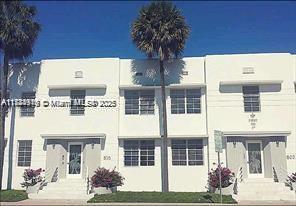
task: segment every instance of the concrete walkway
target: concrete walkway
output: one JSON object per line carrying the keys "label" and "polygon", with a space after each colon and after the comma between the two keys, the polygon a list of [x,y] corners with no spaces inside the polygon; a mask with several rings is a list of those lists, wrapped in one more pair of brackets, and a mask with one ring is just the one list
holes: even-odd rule
{"label": "concrete walkway", "polygon": [[[200,205],[233,205],[235,204],[219,204],[215,203],[211,204],[207,203],[89,203],[85,200],[45,200],[28,199],[23,201],[17,202],[4,202],[0,203],[1,206],[24,205],[30,205],[34,206],[41,205],[87,205],[91,206],[92,205],[121,206],[159,206],[163,205],[172,206],[183,206],[189,205],[187,206]],[[240,205],[296,205],[296,201],[242,201],[237,204]]]}

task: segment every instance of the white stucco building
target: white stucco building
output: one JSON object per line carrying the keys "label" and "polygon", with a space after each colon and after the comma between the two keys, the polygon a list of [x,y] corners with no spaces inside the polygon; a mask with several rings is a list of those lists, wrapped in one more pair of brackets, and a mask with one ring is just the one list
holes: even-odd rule
{"label": "white stucco building", "polygon": [[[10,98],[30,97],[40,101],[40,106],[33,108],[25,108],[13,107],[9,109],[6,125],[6,139],[3,188],[21,189],[22,175],[25,168],[45,168],[48,183],[55,180],[38,195],[48,197],[51,188],[58,188],[61,184],[83,188],[80,192],[86,187],[85,178],[91,175],[97,167],[116,168],[125,178],[124,185],[118,190],[127,191],[161,191],[160,137],[162,133],[161,98],[157,61],[110,58],[92,58],[90,59],[68,59],[46,60],[35,63],[13,65],[9,83]],[[175,60],[166,64],[168,133],[168,159],[169,187],[170,191],[206,191],[208,173],[217,161],[214,139],[214,130],[220,130],[224,134],[221,158],[223,165],[232,169],[238,179],[238,196],[243,199],[258,194],[255,189],[252,195],[248,189],[259,183],[271,188],[283,188],[274,199],[291,199],[294,195],[283,184],[288,174],[296,171],[296,56],[288,53],[270,54],[212,55],[204,57],[192,57]],[[59,102],[71,102],[71,99],[84,99],[88,107],[58,107]],[[78,156],[78,163],[74,169],[70,162]],[[96,107],[88,105],[94,100],[99,103]],[[60,193],[53,191],[53,196]]]}

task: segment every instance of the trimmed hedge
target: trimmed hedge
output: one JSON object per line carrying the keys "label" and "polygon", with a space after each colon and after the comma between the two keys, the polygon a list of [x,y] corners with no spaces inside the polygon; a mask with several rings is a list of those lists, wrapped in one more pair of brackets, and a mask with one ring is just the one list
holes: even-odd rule
{"label": "trimmed hedge", "polygon": [[0,192],[0,202],[15,202],[23,200],[28,199],[28,196],[26,192],[22,190],[3,190],[1,191]]}

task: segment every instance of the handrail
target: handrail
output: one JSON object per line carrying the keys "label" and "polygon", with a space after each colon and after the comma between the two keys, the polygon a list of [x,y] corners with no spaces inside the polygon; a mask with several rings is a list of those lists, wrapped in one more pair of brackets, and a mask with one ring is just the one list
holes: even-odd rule
{"label": "handrail", "polygon": [[89,169],[87,165],[86,167],[86,178],[85,178],[87,186],[86,190],[86,194],[89,194],[90,187],[90,183],[88,182],[90,182],[89,177]]}
{"label": "handrail", "polygon": [[296,187],[294,188],[293,189],[293,184],[292,183],[288,177],[289,177],[289,174],[287,170],[281,166],[280,167],[279,169],[283,172],[284,172],[286,176],[285,183],[287,185],[293,190],[295,190],[296,193]]}
{"label": "handrail", "polygon": [[238,183],[241,183],[243,179],[242,166],[240,166],[237,171],[238,171],[235,176],[235,180],[233,190],[234,190],[234,194],[238,194]]}
{"label": "handrail", "polygon": [[[43,188],[43,187],[47,185],[48,182],[56,182],[58,179],[58,167],[54,168],[51,168],[45,171],[45,175],[41,183],[40,184],[39,190]],[[49,181],[46,180],[49,179]]]}

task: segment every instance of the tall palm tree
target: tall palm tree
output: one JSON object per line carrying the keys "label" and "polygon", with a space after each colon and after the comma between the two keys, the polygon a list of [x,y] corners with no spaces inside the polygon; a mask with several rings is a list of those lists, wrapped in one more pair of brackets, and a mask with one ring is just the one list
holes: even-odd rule
{"label": "tall palm tree", "polygon": [[164,76],[165,69],[164,62],[170,59],[178,57],[182,53],[185,46],[185,42],[189,35],[190,29],[180,11],[179,9],[170,2],[162,1],[153,2],[148,5],[141,8],[137,19],[133,22],[131,30],[131,36],[133,41],[140,51],[146,54],[150,58],[157,58],[159,62],[160,82],[161,86],[162,104],[163,134],[161,140],[162,140],[161,155],[161,162],[162,192],[168,192],[168,165],[167,142],[167,138],[168,134],[167,129],[167,116],[166,105],[165,82],[165,74]]}
{"label": "tall palm tree", "polygon": [[[1,103],[3,98],[7,98],[8,79],[9,69],[9,61],[12,60],[17,59],[21,60],[25,58],[30,56],[32,53],[33,46],[42,27],[33,19],[36,15],[36,11],[35,7],[28,6],[24,3],[20,1],[0,1],[0,51],[3,55],[3,68],[1,68]],[[5,114],[7,110],[6,106],[1,105],[0,144],[0,191],[2,188],[2,180],[3,168],[4,154],[5,120]]]}

